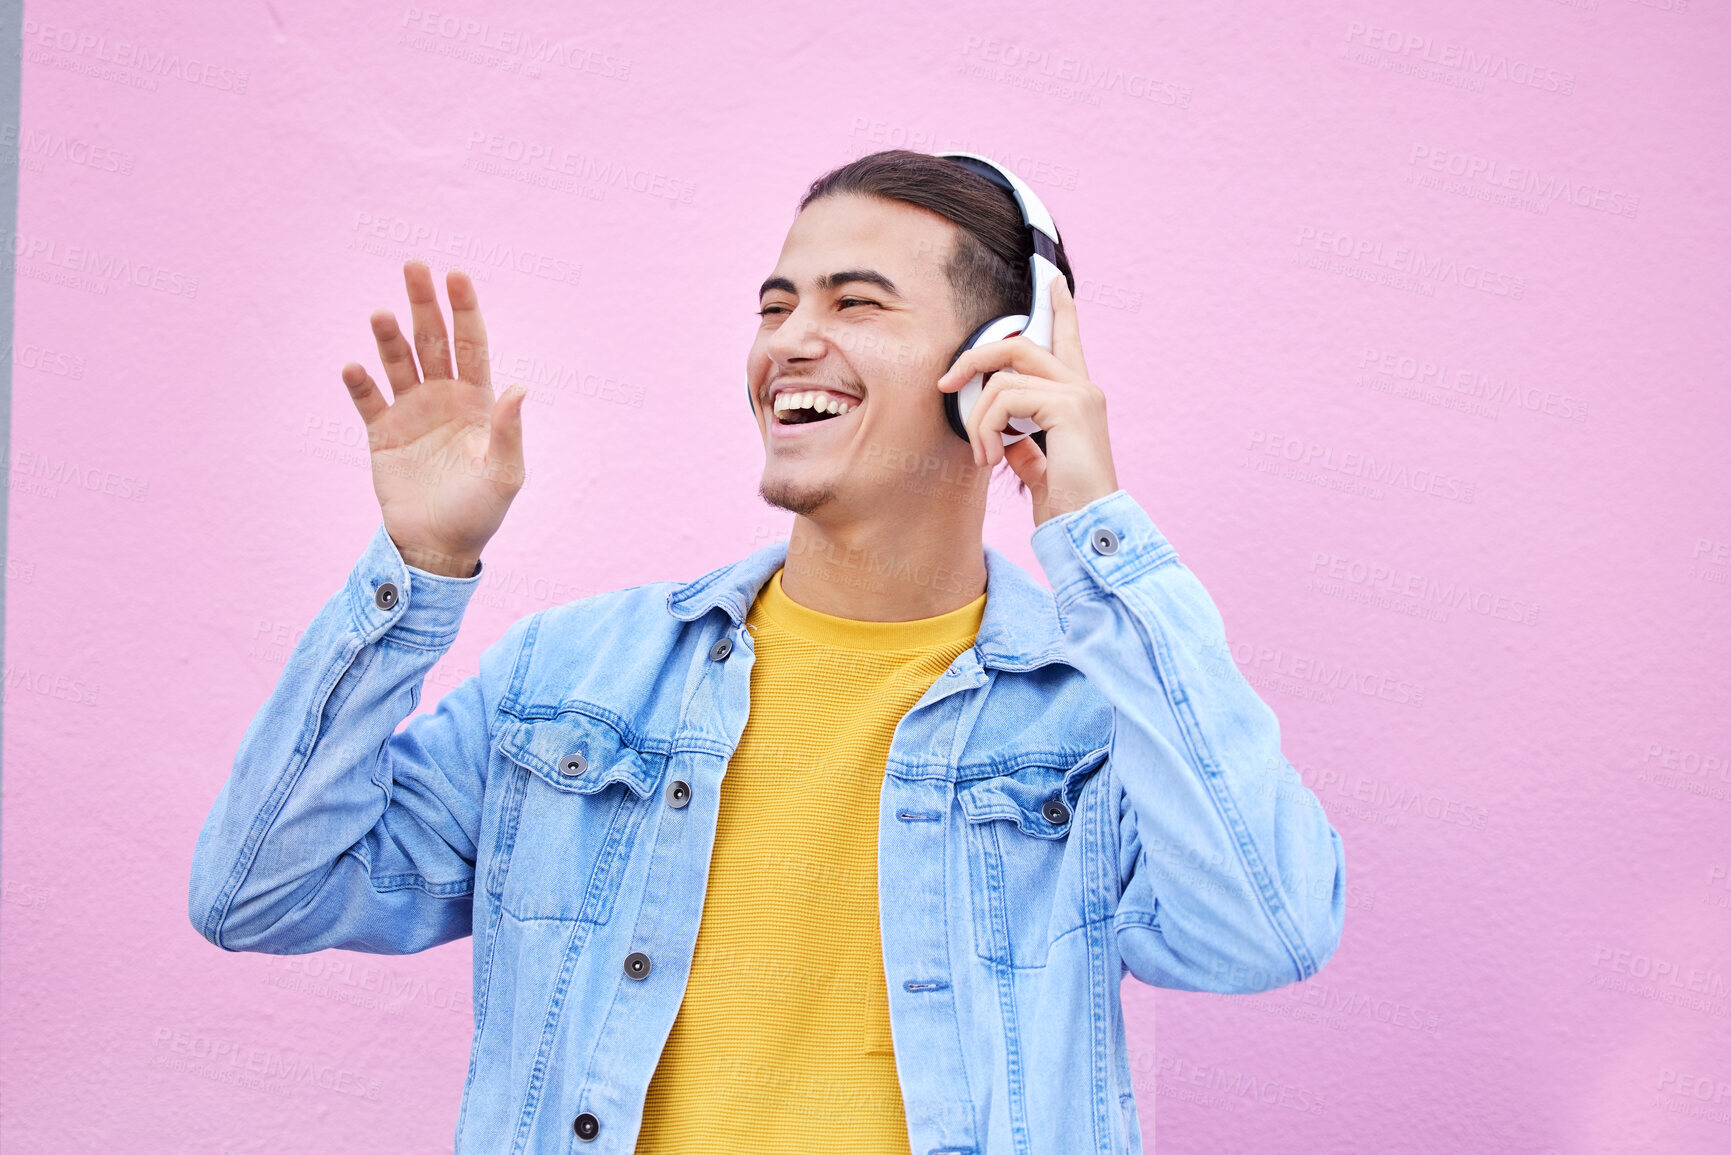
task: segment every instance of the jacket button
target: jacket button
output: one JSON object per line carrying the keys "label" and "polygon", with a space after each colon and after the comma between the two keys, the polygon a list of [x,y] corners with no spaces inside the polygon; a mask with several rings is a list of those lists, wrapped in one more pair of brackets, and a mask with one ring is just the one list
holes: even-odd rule
{"label": "jacket button", "polygon": [[724,636],[716,641],[709,650],[709,658],[714,661],[724,660],[730,653],[733,647],[732,641]]}
{"label": "jacket button", "polygon": [[573,752],[562,758],[559,764],[560,774],[567,776],[575,776],[583,774],[587,768],[587,760],[581,752]]}
{"label": "jacket button", "polygon": [[640,981],[648,976],[651,968],[651,961],[647,954],[639,951],[630,953],[624,961],[624,969],[627,976]]}
{"label": "jacket button", "polygon": [[593,1113],[585,1112],[578,1115],[574,1122],[574,1131],[578,1138],[584,1141],[592,1141],[599,1132],[599,1120]]}
{"label": "jacket button", "polygon": [[1055,825],[1061,825],[1068,821],[1071,815],[1069,807],[1062,800],[1054,798],[1049,800],[1043,805],[1042,812],[1047,821]]}
{"label": "jacket button", "polygon": [[1108,556],[1116,553],[1119,546],[1118,536],[1109,528],[1099,527],[1090,532],[1090,543],[1097,553]]}
{"label": "jacket button", "polygon": [[689,784],[682,780],[674,780],[670,785],[667,792],[667,804],[674,808],[682,808],[688,804],[691,794],[691,790]]}
{"label": "jacket button", "polygon": [[395,584],[388,581],[380,584],[376,589],[374,598],[377,608],[388,611],[392,609],[397,605],[399,598],[399,590]]}

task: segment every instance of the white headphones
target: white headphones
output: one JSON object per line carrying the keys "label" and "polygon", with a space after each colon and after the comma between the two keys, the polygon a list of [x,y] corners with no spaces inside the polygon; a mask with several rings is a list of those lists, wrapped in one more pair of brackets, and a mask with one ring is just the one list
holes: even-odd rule
{"label": "white headphones", "polygon": [[[948,152],[934,155],[955,161],[1012,193],[1032,240],[1034,252],[1029,261],[1032,289],[1031,309],[1027,315],[1007,315],[989,319],[969,336],[951,357],[951,365],[968,349],[993,341],[1022,334],[1039,347],[1051,351],[1054,319],[1049,283],[1053,277],[1062,274],[1056,263],[1057,230],[1048,211],[1027,184],[1007,169],[984,156],[963,152]],[[944,394],[948,424],[964,440],[968,440],[965,423],[978,399],[989,373],[977,374],[961,388]],[[1012,417],[1001,434],[1004,445],[1012,444],[1040,428],[1030,417]]]}

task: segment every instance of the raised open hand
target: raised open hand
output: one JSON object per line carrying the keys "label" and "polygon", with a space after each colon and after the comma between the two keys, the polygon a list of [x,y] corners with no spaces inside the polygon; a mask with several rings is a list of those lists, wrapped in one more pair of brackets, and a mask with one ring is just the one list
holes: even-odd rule
{"label": "raised open hand", "polygon": [[365,368],[354,361],[344,366],[341,377],[367,429],[374,484],[386,529],[405,561],[419,569],[448,576],[469,577],[526,476],[523,461],[521,407],[526,388],[518,383],[495,400],[490,377],[486,335],[472,279],[456,269],[446,275],[455,342],[448,337],[429,266],[413,260],[403,266],[413,322],[414,344],[412,352],[390,310],[378,309],[369,319],[394,401],[388,404]]}

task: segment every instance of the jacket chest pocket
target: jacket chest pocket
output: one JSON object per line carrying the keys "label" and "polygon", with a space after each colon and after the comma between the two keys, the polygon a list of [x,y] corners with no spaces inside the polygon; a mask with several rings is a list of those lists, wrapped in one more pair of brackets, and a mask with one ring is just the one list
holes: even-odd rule
{"label": "jacket chest pocket", "polygon": [[969,866],[970,901],[976,954],[987,961],[1015,967],[1044,967],[1051,939],[1078,923],[1081,897],[1059,895],[1074,809],[1087,775],[1103,763],[1105,751],[1097,751],[1073,766],[1026,766],[1010,774],[958,783],[956,798],[962,813]]}
{"label": "jacket chest pocket", "polygon": [[606,922],[638,832],[667,756],[633,747],[613,725],[587,714],[567,712],[545,720],[506,719],[499,728],[498,750],[518,768],[507,791],[500,837],[506,842],[496,860],[504,864],[503,880],[491,886],[503,909],[516,919]]}

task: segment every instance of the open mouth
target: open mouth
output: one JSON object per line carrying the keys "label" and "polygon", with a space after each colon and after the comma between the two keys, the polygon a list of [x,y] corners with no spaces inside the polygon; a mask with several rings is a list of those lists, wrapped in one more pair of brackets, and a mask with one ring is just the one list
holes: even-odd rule
{"label": "open mouth", "polygon": [[845,415],[860,403],[857,399],[824,390],[814,390],[801,392],[785,391],[776,395],[774,402],[774,415],[780,425],[791,425],[819,422]]}

